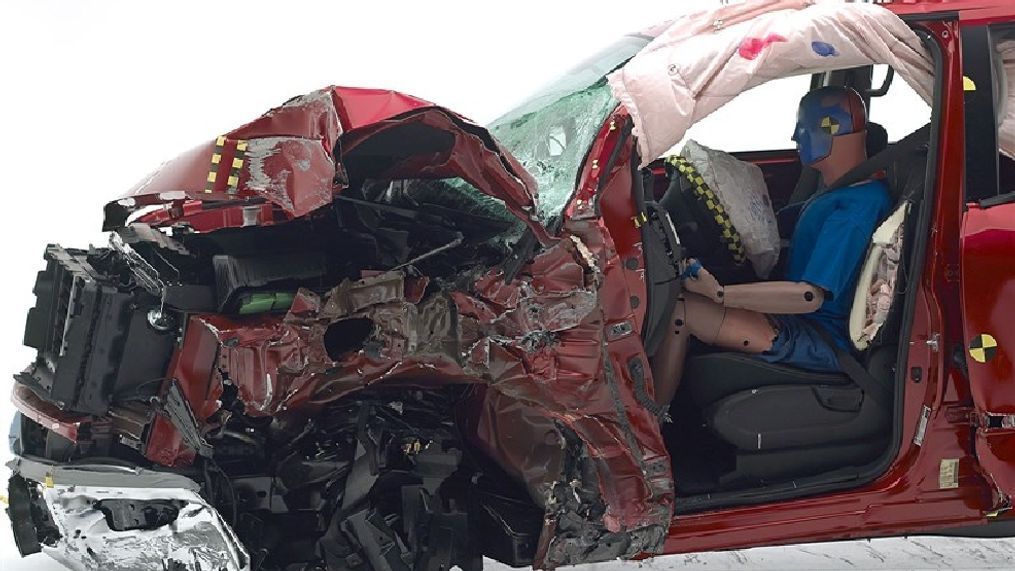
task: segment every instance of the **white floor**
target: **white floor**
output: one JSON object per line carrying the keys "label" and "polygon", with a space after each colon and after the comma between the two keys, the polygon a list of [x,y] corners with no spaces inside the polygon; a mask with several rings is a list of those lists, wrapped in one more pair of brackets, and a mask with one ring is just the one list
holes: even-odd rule
{"label": "white floor", "polygon": [[[647,571],[672,569],[682,571],[738,571],[743,570],[770,571],[916,571],[949,569],[960,570],[1015,570],[1015,540],[977,540],[919,537],[819,544],[800,546],[761,548],[733,552],[694,554],[661,557],[641,562],[618,562],[585,566],[581,571]],[[0,513],[0,571],[65,571],[62,566],[42,554],[20,560],[13,545],[6,514]],[[487,571],[506,571],[510,568],[489,560],[486,565]]]}
{"label": "white floor", "polygon": [[[584,571],[608,571],[661,570],[678,569],[682,571],[737,571],[741,570],[770,571],[914,571],[950,569],[959,570],[1015,570],[1015,540],[977,540],[933,537],[897,538],[779,547],[760,548],[738,551],[667,556],[641,562],[599,564],[586,566]],[[486,569],[499,571],[507,568],[492,562]]]}

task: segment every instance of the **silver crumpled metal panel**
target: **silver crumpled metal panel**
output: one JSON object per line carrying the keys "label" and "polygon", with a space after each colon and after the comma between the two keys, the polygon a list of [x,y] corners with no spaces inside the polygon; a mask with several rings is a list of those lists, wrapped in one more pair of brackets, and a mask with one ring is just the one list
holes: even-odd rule
{"label": "silver crumpled metal panel", "polygon": [[[215,509],[209,505],[194,491],[180,488],[120,488],[89,486],[55,485],[44,489],[43,495],[62,536],[57,545],[43,548],[45,553],[75,571],[245,571],[250,569],[250,558],[234,532]],[[110,529],[102,512],[93,506],[98,500],[179,500],[185,504],[175,522],[150,530],[117,531]]]}

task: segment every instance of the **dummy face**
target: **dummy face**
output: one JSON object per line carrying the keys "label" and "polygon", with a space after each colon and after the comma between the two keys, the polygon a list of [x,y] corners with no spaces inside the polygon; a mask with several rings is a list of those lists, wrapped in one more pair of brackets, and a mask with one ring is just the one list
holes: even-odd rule
{"label": "dummy face", "polygon": [[809,166],[826,159],[832,152],[834,138],[864,131],[866,127],[866,112],[863,102],[858,93],[850,88],[832,86],[818,89],[809,93],[802,99],[798,112],[797,122],[792,139],[796,144],[802,163]]}

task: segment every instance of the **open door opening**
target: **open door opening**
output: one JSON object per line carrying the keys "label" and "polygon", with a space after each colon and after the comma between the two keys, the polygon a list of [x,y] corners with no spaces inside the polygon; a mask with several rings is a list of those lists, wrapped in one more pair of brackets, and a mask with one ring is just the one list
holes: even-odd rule
{"label": "open door opening", "polygon": [[[808,371],[761,362],[745,354],[722,352],[694,341],[682,383],[670,407],[671,422],[662,428],[672,460],[677,497],[676,514],[729,506],[769,502],[860,486],[882,474],[899,450],[901,390],[898,371],[906,371],[907,345],[898,340],[908,339],[916,287],[922,267],[934,188],[937,115],[928,107],[929,124],[911,131],[871,122],[867,143],[869,160],[880,164],[871,175],[885,180],[892,202],[891,215],[881,223],[867,257],[864,289],[880,279],[878,260],[890,255],[899,268],[889,294],[883,298],[879,326],[872,331],[864,321],[866,300],[877,306],[876,296],[857,296],[854,309],[856,357],[869,375],[886,388],[887,400],[872,398],[846,374]],[[767,150],[735,153],[736,159],[759,166],[776,210],[815,194],[820,183],[802,172],[794,151]],[[643,187],[649,200],[688,208],[694,189],[683,174],[660,159],[644,170]],[[878,99],[904,83],[887,73],[873,80],[874,68],[870,66],[843,73],[833,72],[812,76],[811,87],[829,84],[851,85],[863,94],[873,110],[880,103]],[[720,236],[687,236],[706,228],[690,206],[691,212],[669,212],[689,256],[697,256],[693,245],[722,241]],[[719,282],[735,283],[760,279],[750,270],[729,260],[731,267]],[[667,193],[683,193],[683,200],[667,199]],[[938,58],[933,42],[926,41],[931,52]]]}

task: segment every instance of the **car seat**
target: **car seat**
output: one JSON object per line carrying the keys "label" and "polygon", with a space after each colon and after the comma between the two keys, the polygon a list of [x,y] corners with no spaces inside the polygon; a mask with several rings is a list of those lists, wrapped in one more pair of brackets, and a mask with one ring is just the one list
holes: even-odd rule
{"label": "car seat", "polygon": [[[734,467],[719,479],[719,487],[732,488],[786,480],[870,462],[879,456],[887,445],[893,413],[890,398],[875,397],[853,378],[860,373],[820,373],[762,361],[741,353],[718,352],[693,356],[688,359],[683,378],[684,389],[702,413],[705,424],[718,438],[732,446],[735,456]],[[864,163],[875,171],[887,170],[886,184],[897,207],[908,202],[913,214],[922,195],[926,166],[926,145],[929,129],[925,127],[899,142],[894,152],[881,154]],[[875,338],[857,358],[868,380],[886,388],[894,385],[898,334],[901,329],[905,268],[899,268],[899,280],[886,321]],[[908,261],[916,215],[909,215],[904,224],[903,259]]]}

